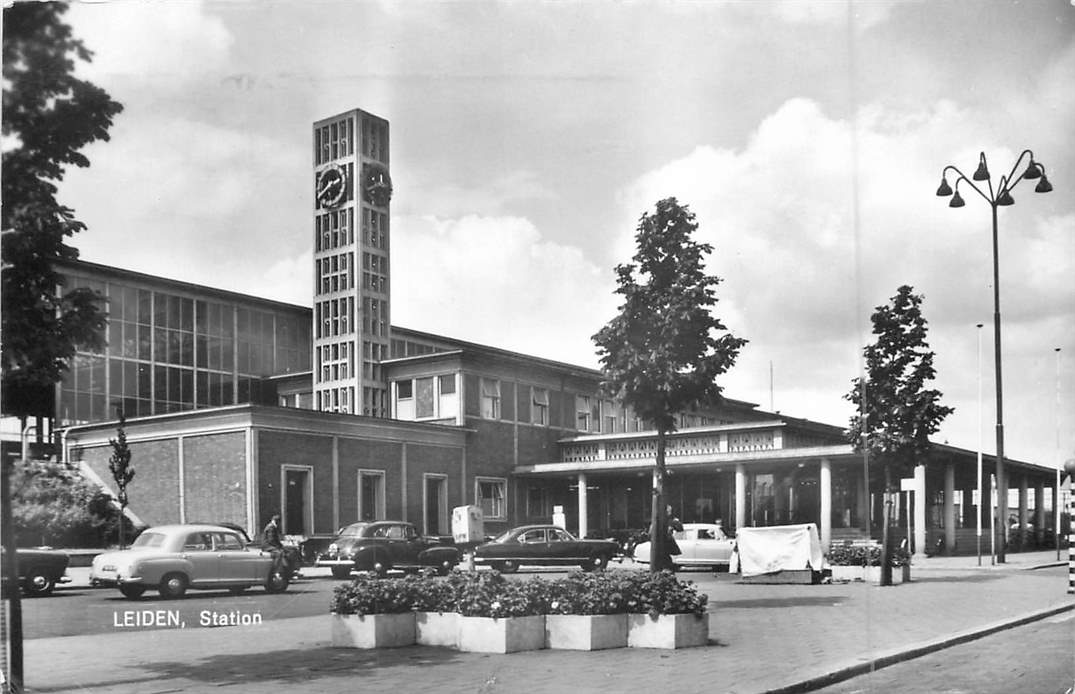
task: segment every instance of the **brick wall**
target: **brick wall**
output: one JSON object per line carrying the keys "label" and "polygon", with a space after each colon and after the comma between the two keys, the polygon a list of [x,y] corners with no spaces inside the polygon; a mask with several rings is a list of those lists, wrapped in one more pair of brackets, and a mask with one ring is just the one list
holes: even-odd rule
{"label": "brick wall", "polygon": [[[185,437],[183,441],[184,476],[184,502],[187,522],[231,522],[246,527],[246,438],[243,432],[228,433]],[[252,536],[261,528],[247,528]]]}
{"label": "brick wall", "polygon": [[[131,467],[135,470],[136,476],[127,488],[130,510],[149,526],[180,522],[178,448],[177,438],[128,443],[131,453]],[[117,490],[107,463],[113,451],[109,445],[82,448],[80,452],[81,460],[85,462],[113,493]]]}
{"label": "brick wall", "polygon": [[400,519],[402,514],[400,461],[402,457],[402,445],[398,443],[341,438],[339,444],[340,525],[344,525],[358,521],[358,470],[376,470],[385,472],[385,518],[390,519]]}
{"label": "brick wall", "polygon": [[462,450],[458,448],[412,444],[407,445],[407,477],[408,521],[413,522],[420,532],[424,532],[425,479],[423,475],[430,473],[447,475],[447,508],[444,514],[447,518],[445,526],[439,529],[442,534],[450,534],[451,509],[462,504],[463,491],[461,474],[462,466]]}
{"label": "brick wall", "polygon": [[267,523],[273,511],[282,509],[284,501],[281,491],[281,470],[284,465],[312,466],[313,470],[312,479],[314,528],[306,534],[320,533],[329,534],[336,532],[333,520],[332,437],[311,435],[292,432],[259,430],[258,435],[258,460],[257,471],[259,507],[258,532]]}

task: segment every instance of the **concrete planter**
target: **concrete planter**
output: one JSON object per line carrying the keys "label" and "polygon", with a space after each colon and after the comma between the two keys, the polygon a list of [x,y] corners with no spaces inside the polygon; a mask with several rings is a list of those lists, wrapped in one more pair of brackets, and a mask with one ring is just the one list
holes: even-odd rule
{"label": "concrete planter", "polygon": [[399,647],[415,644],[415,615],[411,612],[398,614],[348,615],[332,614],[332,645],[336,647],[357,648],[363,649]]}
{"label": "concrete planter", "polygon": [[463,651],[493,653],[509,653],[528,650],[537,650],[545,648],[545,615],[539,616],[496,618],[459,616],[458,649]]}
{"label": "concrete planter", "polygon": [[556,614],[545,616],[545,647],[552,649],[587,650],[599,650],[625,647],[627,643],[627,614],[597,615],[566,615]]}
{"label": "concrete planter", "polygon": [[708,644],[710,614],[706,613],[701,617],[691,614],[660,615],[654,619],[647,614],[628,614],[628,646],[638,648],[651,648],[674,649],[699,646]]}
{"label": "concrete planter", "polygon": [[415,612],[416,643],[420,645],[435,646],[442,646],[454,648],[457,646],[460,614],[453,612]]}

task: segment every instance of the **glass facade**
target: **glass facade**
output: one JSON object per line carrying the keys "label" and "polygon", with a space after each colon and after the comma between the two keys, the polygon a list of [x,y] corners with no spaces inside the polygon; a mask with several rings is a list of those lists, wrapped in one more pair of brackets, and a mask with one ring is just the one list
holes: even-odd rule
{"label": "glass facade", "polygon": [[272,403],[276,395],[265,386],[265,378],[310,370],[310,324],[308,311],[298,307],[291,311],[223,299],[186,295],[147,287],[136,280],[94,278],[91,269],[66,271],[67,287],[91,287],[106,297],[109,316],[107,331],[108,345],[102,353],[78,352],[59,388],[58,421],[63,425],[112,419],[120,406],[128,418],[248,402]]}

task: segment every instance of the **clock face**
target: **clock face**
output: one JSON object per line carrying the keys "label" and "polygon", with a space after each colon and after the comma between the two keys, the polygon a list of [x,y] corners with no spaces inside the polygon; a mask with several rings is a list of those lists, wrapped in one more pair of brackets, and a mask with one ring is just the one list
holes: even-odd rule
{"label": "clock face", "polygon": [[363,189],[366,201],[384,208],[388,205],[392,195],[392,184],[388,172],[383,166],[376,164],[365,164],[363,171]]}
{"label": "clock face", "polygon": [[346,175],[342,167],[338,165],[331,165],[319,174],[316,185],[316,199],[322,207],[334,207],[344,200],[346,189]]}

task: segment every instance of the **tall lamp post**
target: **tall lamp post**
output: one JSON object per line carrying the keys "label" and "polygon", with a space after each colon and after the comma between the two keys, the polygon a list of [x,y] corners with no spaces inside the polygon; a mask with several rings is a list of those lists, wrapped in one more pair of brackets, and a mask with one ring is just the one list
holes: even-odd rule
{"label": "tall lamp post", "polygon": [[[942,171],[942,180],[935,194],[942,197],[952,196],[948,207],[959,208],[966,204],[959,192],[959,185],[965,182],[990,205],[992,220],[993,281],[994,297],[994,348],[996,403],[996,464],[997,518],[993,521],[998,524],[999,540],[997,550],[997,563],[1004,563],[1006,552],[1006,518],[1008,485],[1004,470],[1004,448],[1000,302],[998,240],[998,207],[1011,206],[1015,202],[1010,192],[1024,179],[1038,181],[1034,192],[1047,193],[1053,189],[1046,176],[1044,166],[1035,161],[1033,152],[1027,149],[1020,154],[1008,175],[1001,177],[995,191],[988,167],[985,152],[981,153],[977,169],[969,179],[954,165],[946,165]],[[954,191],[946,177],[949,170],[956,174]],[[1027,166],[1020,174],[1015,175],[1025,157],[1030,157]]]}

